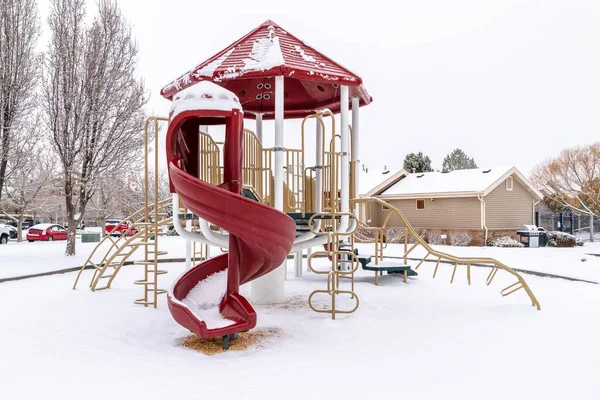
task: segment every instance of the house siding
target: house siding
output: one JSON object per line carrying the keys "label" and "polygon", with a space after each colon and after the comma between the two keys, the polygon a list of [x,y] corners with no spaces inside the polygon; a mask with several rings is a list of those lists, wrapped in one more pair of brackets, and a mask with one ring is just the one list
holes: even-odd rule
{"label": "house siding", "polygon": [[520,228],[525,224],[533,224],[533,197],[521,183],[513,176],[513,191],[506,190],[506,181],[503,182],[485,197],[485,212],[486,218],[485,222],[488,229],[516,229]]}
{"label": "house siding", "polygon": [[[438,198],[433,201],[425,197],[425,209],[421,210],[416,210],[416,199],[406,200],[385,200],[399,209],[405,216],[413,227],[418,228],[461,229],[481,229],[481,203],[476,197],[471,198]],[[387,216],[388,210],[382,210],[381,205],[375,203],[371,205],[371,226],[381,226]],[[386,227],[402,226],[400,218],[394,213]]]}

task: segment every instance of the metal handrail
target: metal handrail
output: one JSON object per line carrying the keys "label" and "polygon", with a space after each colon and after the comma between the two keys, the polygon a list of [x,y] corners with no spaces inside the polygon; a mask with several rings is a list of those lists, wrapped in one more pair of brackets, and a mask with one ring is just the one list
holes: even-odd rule
{"label": "metal handrail", "polygon": [[[454,266],[451,282],[453,282],[458,265],[466,265],[467,269],[467,278],[470,286],[471,280],[471,265],[476,264],[490,266],[492,269],[485,283],[489,286],[492,282],[498,270],[503,270],[516,277],[518,281],[501,290],[501,295],[506,296],[524,288],[534,306],[540,311],[541,307],[539,302],[523,278],[518,272],[495,259],[487,257],[482,258],[476,257],[458,257],[433,249],[414,229],[401,211],[393,205],[375,197],[351,199],[351,205],[374,202],[379,204],[384,205],[388,208],[388,213],[383,223],[380,228],[384,229],[393,214],[397,215],[403,223],[406,230],[400,237],[404,239],[404,262],[406,265],[408,256],[417,246],[421,245],[427,252],[426,255],[414,269],[418,269],[421,265],[430,255],[437,259],[437,261],[433,276],[435,277],[440,263],[443,259],[452,262]],[[413,237],[415,243],[408,250],[408,242],[409,236]]]}

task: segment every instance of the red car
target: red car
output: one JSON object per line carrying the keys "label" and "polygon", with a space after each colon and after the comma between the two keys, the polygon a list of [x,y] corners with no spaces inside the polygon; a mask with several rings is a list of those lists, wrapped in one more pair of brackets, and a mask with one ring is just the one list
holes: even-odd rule
{"label": "red car", "polygon": [[42,241],[67,240],[67,229],[62,226],[55,224],[44,223],[35,225],[30,228],[27,233],[26,238],[30,243],[37,240]]}
{"label": "red car", "polygon": [[106,234],[110,233],[111,235],[118,236],[122,236],[125,234],[128,236],[132,236],[138,233],[138,229],[129,221],[123,223],[119,220],[107,220],[105,226]]}

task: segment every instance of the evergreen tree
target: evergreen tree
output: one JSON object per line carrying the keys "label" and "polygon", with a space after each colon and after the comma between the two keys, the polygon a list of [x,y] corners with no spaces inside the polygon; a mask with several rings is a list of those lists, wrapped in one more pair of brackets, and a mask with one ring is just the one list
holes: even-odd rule
{"label": "evergreen tree", "polygon": [[410,173],[428,172],[432,172],[431,161],[429,157],[424,155],[421,151],[420,153],[411,153],[406,156],[403,164],[403,168]]}
{"label": "evergreen tree", "polygon": [[468,157],[463,150],[457,148],[445,157],[443,161],[442,170],[444,171],[448,171],[469,169],[473,169],[478,168],[473,158]]}

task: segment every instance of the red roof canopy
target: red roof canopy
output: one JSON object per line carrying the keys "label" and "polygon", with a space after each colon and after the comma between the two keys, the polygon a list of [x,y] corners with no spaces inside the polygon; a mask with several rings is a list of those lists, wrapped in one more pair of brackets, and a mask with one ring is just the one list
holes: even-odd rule
{"label": "red roof canopy", "polygon": [[289,33],[273,22],[268,20],[245,36],[163,88],[160,94],[169,100],[178,92],[203,80],[211,81],[231,91],[238,96],[246,115],[260,113],[264,114],[264,119],[272,119],[274,115],[275,76],[284,76],[284,106],[286,118],[303,117],[319,109],[328,108],[334,113],[340,111],[340,85],[349,86],[349,96],[359,96],[360,105],[368,105],[372,100],[363,85],[360,77],[338,64]]}

